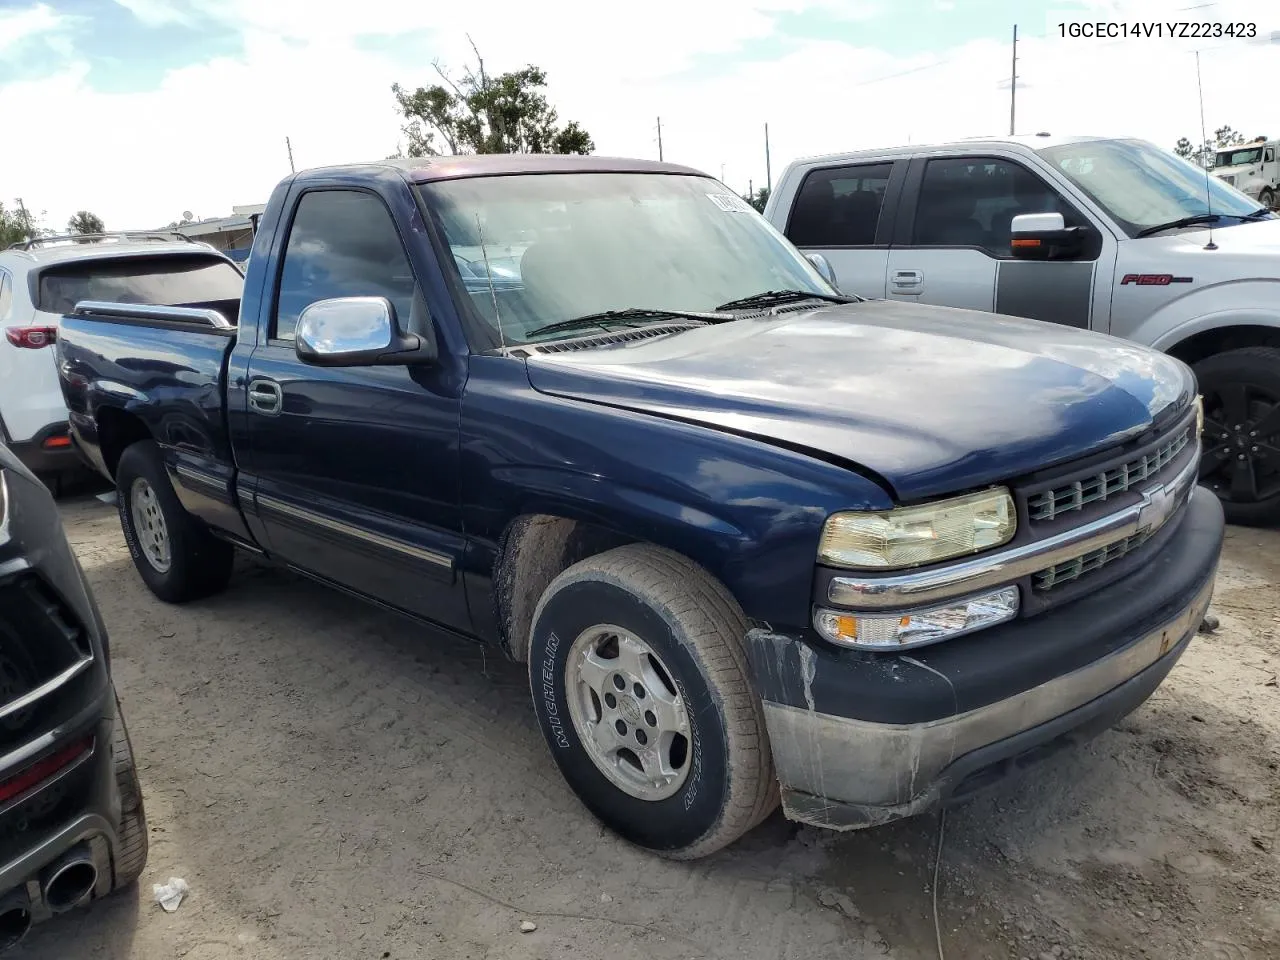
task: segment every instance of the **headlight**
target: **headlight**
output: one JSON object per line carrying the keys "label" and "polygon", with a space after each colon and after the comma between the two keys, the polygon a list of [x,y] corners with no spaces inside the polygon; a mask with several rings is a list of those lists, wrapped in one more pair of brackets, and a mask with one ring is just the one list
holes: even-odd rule
{"label": "headlight", "polygon": [[820,635],[834,643],[863,650],[880,651],[908,649],[956,637],[1012,620],[1019,612],[1020,596],[1017,586],[1010,586],[973,597],[951,601],[942,606],[900,614],[870,614],[821,608],[815,611],[813,623]]}
{"label": "headlight", "polygon": [[1197,441],[1202,437],[1204,422],[1203,396],[1197,395],[1194,402],[1195,410],[1195,423],[1196,427],[1195,438]]}
{"label": "headlight", "polygon": [[879,512],[850,512],[833,514],[825,524],[819,547],[820,561],[834,566],[859,569],[899,569],[913,567],[975,553],[1007,543],[1016,531],[1016,513],[1012,497],[1006,488],[996,488],[983,492],[921,505]]}

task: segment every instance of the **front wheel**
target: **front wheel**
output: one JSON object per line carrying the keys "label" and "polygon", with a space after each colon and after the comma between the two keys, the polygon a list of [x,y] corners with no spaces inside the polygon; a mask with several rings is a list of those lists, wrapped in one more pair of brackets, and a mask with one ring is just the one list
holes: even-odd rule
{"label": "front wheel", "polygon": [[1206,358],[1193,366],[1204,401],[1205,418],[1200,471],[1200,482],[1220,496],[1227,522],[1242,525],[1268,525],[1280,520],[1280,349],[1269,347],[1250,347],[1231,350]]}
{"label": "front wheel", "polygon": [[742,642],[749,624],[727,590],[702,569],[676,553],[635,544],[612,550],[569,567],[550,584],[537,607],[532,627],[529,666],[535,710],[554,759],[570,786],[594,815],[627,840],[673,859],[695,859],[725,847],[760,822],[778,805],[778,791],[761,703],[750,685]]}
{"label": "front wheel", "polygon": [[1273,191],[1269,188],[1265,188],[1260,192],[1259,199],[1260,203],[1268,209],[1273,209],[1275,206],[1275,196]]}
{"label": "front wheel", "polygon": [[158,445],[151,441],[140,441],[127,448],[121,456],[116,470],[117,502],[122,529],[137,570],[149,588],[158,598],[171,603],[179,603],[204,597],[224,589],[229,581],[234,560],[234,550],[230,545],[215,538],[204,525],[186,511],[170,483]]}

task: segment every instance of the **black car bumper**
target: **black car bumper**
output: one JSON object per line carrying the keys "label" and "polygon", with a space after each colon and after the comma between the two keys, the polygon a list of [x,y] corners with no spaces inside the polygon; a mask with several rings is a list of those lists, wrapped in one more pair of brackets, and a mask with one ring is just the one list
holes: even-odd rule
{"label": "black car bumper", "polygon": [[36,433],[30,440],[8,443],[9,448],[22,464],[35,474],[44,475],[67,473],[87,470],[87,464],[71,441],[68,424],[62,422],[49,425]]}
{"label": "black car bumper", "polygon": [[0,806],[0,896],[16,892],[25,897],[33,920],[39,922],[55,912],[46,901],[44,887],[49,867],[74,850],[84,849],[96,869],[90,899],[107,895],[113,888],[113,866],[119,851],[118,827],[121,817],[121,798],[114,771],[112,748],[116,719],[115,697],[109,684],[69,722],[33,741],[44,748],[38,751],[25,751],[31,758],[15,757],[16,750],[0,760],[0,791],[6,783],[23,782],[24,773],[35,770],[38,781]]}
{"label": "black car bumper", "polygon": [[1054,751],[1106,729],[1147,700],[1189,645],[1209,605],[1223,536],[1223,513],[1215,497],[1197,488],[1177,526],[1155,561],[1120,581],[1060,608],[902,655],[869,655],[835,649],[811,636],[789,636],[753,629],[747,642],[756,683],[765,701],[765,714],[787,814],[797,821],[840,829],[865,827],[917,814],[939,804],[964,797]]}
{"label": "black car bumper", "polygon": [[[107,635],[80,568],[64,534],[57,508],[45,487],[6,450],[0,446],[0,946],[15,939],[22,924],[109,892],[114,886],[122,808],[113,752],[117,739],[118,707],[109,671]],[[79,892],[69,903],[48,896],[50,874],[72,862],[74,882],[55,885],[55,890]]]}

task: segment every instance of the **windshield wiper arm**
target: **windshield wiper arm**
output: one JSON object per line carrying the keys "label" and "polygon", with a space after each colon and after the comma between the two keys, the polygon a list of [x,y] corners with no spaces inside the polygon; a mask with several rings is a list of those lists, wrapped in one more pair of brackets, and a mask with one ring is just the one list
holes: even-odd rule
{"label": "windshield wiper arm", "polygon": [[679,320],[703,323],[724,322],[735,318],[711,313],[704,313],[692,311],[676,311],[653,308],[632,307],[590,314],[541,326],[527,332],[525,336],[531,337],[546,334],[571,331],[589,327],[596,327],[608,331],[608,324],[624,324],[630,326],[646,321]]}
{"label": "windshield wiper arm", "polygon": [[840,295],[835,295],[799,290],[772,290],[733,300],[720,305],[717,310],[730,310],[795,302],[808,299],[816,299],[840,304],[859,302],[860,298]]}
{"label": "windshield wiper arm", "polygon": [[1210,224],[1215,223],[1222,219],[1222,214],[1203,214],[1182,218],[1142,229],[1135,234],[1135,238],[1143,238],[1166,230],[1203,224]]}
{"label": "windshield wiper arm", "polygon": [[1270,215],[1272,212],[1268,207],[1261,207],[1260,208],[1242,217],[1242,219],[1251,220],[1256,220],[1264,218]]}

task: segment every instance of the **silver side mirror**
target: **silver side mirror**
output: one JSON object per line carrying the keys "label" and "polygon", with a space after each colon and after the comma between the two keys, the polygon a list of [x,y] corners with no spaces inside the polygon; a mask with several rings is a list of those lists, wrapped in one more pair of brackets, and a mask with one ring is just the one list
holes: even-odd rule
{"label": "silver side mirror", "polygon": [[829,261],[822,254],[816,253],[811,253],[806,255],[806,259],[811,263],[820,274],[833,288],[838,289],[836,274]]}
{"label": "silver side mirror", "polygon": [[1052,212],[1041,213],[1023,214],[1013,217],[1011,223],[1011,233],[1015,236],[1026,234],[1036,234],[1056,232],[1065,230],[1065,221],[1062,213]]}
{"label": "silver side mirror", "polygon": [[317,365],[367,365],[382,362],[381,357],[404,349],[397,341],[394,306],[384,297],[345,297],[321,300],[307,306],[300,315],[295,334],[295,350],[301,360]]}

